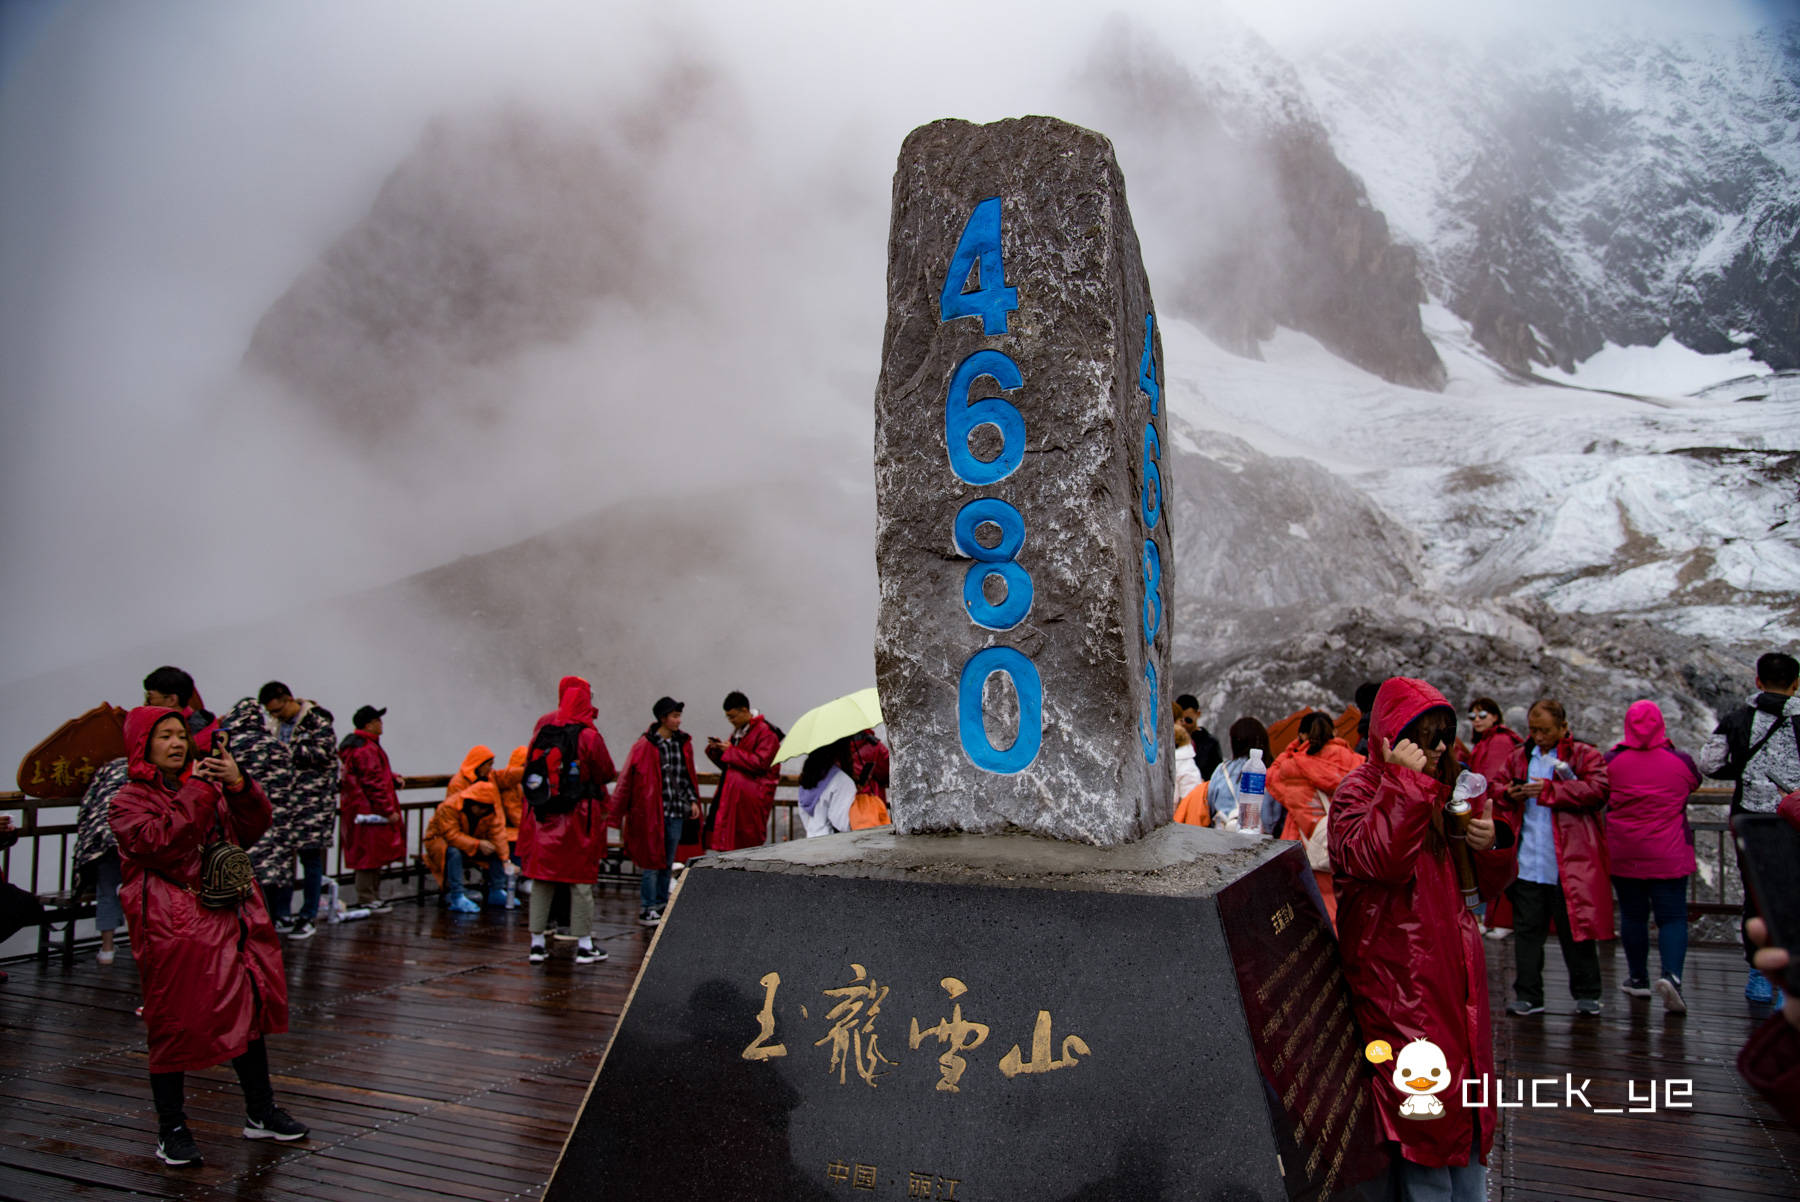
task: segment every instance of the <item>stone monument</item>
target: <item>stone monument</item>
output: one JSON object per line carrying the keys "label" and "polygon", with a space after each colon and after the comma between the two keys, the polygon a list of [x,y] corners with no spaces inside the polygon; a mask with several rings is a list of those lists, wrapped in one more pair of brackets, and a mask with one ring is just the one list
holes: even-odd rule
{"label": "stone monument", "polygon": [[1165,707],[1171,564],[1159,462],[1164,438],[1160,341],[1120,174],[1105,138],[1055,120],[1032,118],[983,126],[941,120],[907,138],[895,182],[886,334],[876,433],[881,592],[876,666],[891,738],[893,827],[709,856],[689,867],[647,957],[545,1196],[553,1202],[609,1195],[645,1199],[1301,1199],[1385,1196],[1387,1164],[1335,943],[1299,845],[1166,823],[1173,805]]}

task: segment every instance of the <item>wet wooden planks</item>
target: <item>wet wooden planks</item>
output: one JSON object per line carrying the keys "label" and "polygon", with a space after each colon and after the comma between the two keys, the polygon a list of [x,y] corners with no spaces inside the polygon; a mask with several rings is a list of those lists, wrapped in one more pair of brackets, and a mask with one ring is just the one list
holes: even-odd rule
{"label": "wet wooden planks", "polygon": [[[1745,963],[1737,948],[1698,946],[1689,949],[1683,988],[1690,1011],[1684,1016],[1667,1014],[1658,1000],[1631,999],[1618,988],[1627,973],[1617,943],[1602,945],[1604,1012],[1597,1018],[1577,1018],[1555,940],[1546,951],[1546,1014],[1520,1019],[1501,1015],[1514,973],[1512,939],[1488,943],[1490,994],[1494,1004],[1496,1073],[1506,1083],[1507,1101],[1517,1101],[1519,1082],[1543,1079],[1537,1099],[1547,1105],[1503,1108],[1489,1197],[1510,1202],[1640,1202],[1647,1199],[1792,1199],[1800,1196],[1800,1137],[1742,1082],[1736,1070],[1737,1051],[1768,1010],[1744,1001]],[[1691,1106],[1669,1108],[1669,1081],[1691,1081]]]}
{"label": "wet wooden planks", "polygon": [[286,945],[293,1029],[270,1040],[271,1065],[280,1101],[313,1129],[311,1139],[292,1146],[242,1140],[242,1099],[229,1066],[188,1075],[188,1114],[207,1161],[199,1170],[167,1170],[154,1159],[154,1131],[134,970],[127,951],[108,969],[84,957],[71,967],[20,965],[0,992],[0,1198],[314,1199],[325,1196],[350,1202],[430,1196],[478,1202],[534,1196],[541,1191],[627,995],[649,937],[636,923],[636,898],[601,894],[595,939],[612,954],[607,963],[577,969],[571,943],[558,942],[549,965],[528,965],[523,910],[455,917],[405,902],[378,918],[322,929],[311,941]]}

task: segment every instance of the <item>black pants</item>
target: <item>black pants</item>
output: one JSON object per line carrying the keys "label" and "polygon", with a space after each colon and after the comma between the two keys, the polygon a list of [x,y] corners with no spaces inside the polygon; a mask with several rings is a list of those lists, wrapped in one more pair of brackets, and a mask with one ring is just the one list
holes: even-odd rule
{"label": "black pants", "polygon": [[1513,988],[1518,999],[1537,1004],[1544,1003],[1543,967],[1544,948],[1551,920],[1555,921],[1564,961],[1569,973],[1571,995],[1578,1000],[1599,1000],[1602,989],[1598,951],[1595,941],[1572,939],[1566,901],[1562,887],[1515,879],[1506,891],[1514,906],[1514,949],[1517,973]]}
{"label": "black pants", "polygon": [[[231,1061],[244,1095],[247,1115],[262,1121],[273,1107],[273,1094],[264,1039],[258,1038],[250,1043],[245,1053]],[[159,1132],[165,1133],[185,1123],[185,1073],[177,1072],[150,1073],[152,1092],[158,1119]]]}
{"label": "black pants", "polygon": [[0,883],[0,944],[4,942],[27,925],[38,925],[42,920],[42,905],[35,896],[13,885]]}

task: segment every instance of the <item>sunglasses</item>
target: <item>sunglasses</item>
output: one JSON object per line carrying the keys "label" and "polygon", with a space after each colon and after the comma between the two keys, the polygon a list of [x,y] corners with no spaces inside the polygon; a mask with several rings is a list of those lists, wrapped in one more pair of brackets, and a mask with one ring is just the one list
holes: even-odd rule
{"label": "sunglasses", "polygon": [[1488,711],[1481,709],[1474,709],[1469,712],[1468,717],[1472,720],[1478,720],[1490,716]]}

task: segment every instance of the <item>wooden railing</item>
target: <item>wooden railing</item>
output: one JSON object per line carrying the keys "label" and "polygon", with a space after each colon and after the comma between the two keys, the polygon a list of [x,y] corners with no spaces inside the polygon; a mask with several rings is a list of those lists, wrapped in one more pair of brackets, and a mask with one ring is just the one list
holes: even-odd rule
{"label": "wooden railing", "polygon": [[[65,956],[96,940],[97,936],[75,937],[76,924],[95,915],[91,890],[80,890],[73,862],[79,799],[39,799],[17,792],[0,792],[0,813],[12,813],[19,843],[0,852],[0,870],[8,882],[39,897],[46,907],[36,955],[48,959],[58,927]],[[405,825],[407,856],[389,867],[383,875],[417,883],[422,896],[429,878],[418,861],[425,830],[451,779],[448,774],[403,777],[400,806]],[[779,782],[766,838],[770,842],[784,842],[804,835],[795,813],[798,777],[783,774]],[[354,876],[343,864],[343,842],[334,837],[328,874],[347,884]],[[697,773],[703,798],[710,798],[720,780],[718,773]],[[619,873],[601,877],[607,881],[635,880],[638,874],[633,866]],[[43,812],[69,810],[68,818],[42,822]],[[14,865],[23,860],[29,865],[24,877],[15,876]],[[610,831],[610,845],[617,848],[617,831]]]}

